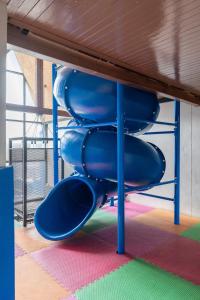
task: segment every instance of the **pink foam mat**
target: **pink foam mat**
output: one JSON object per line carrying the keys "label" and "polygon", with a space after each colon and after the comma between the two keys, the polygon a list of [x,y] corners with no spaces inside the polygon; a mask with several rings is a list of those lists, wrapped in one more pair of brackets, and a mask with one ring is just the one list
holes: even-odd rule
{"label": "pink foam mat", "polygon": [[[132,202],[126,201],[125,204],[125,216],[128,217],[134,217],[141,214],[151,211],[153,208],[138,204]],[[110,212],[114,214],[117,214],[117,206],[115,203],[115,206],[106,206],[103,210]]]}
{"label": "pink foam mat", "polygon": [[15,244],[15,257],[21,256],[25,254],[24,250],[19,247],[19,246]]}
{"label": "pink foam mat", "polygon": [[[163,231],[154,227],[148,226],[138,222],[134,220],[128,220],[125,226],[126,248],[126,253],[133,257],[142,257],[144,254],[149,252],[163,244],[164,245],[170,241],[173,241],[176,237],[176,235],[168,232]],[[108,228],[102,229],[95,232],[94,234],[98,237],[105,241],[114,244],[112,245],[117,245],[117,226],[113,225]]]}
{"label": "pink foam mat", "polygon": [[62,299],[60,300],[77,300],[77,298],[73,295],[70,296],[66,298]]}
{"label": "pink foam mat", "polygon": [[169,242],[167,245],[163,245],[157,249],[155,249],[151,252],[144,255],[144,259],[164,269],[169,272],[173,273],[187,280],[191,281],[196,284],[200,285],[200,243],[196,241],[193,241],[183,237],[177,236],[174,240]]}
{"label": "pink foam mat", "polygon": [[112,271],[131,259],[124,255],[116,255],[116,250],[115,246],[89,235],[82,236],[83,237],[69,241],[60,245],[54,246],[40,250],[31,254],[34,259],[52,276],[65,288],[69,290],[74,291]]}

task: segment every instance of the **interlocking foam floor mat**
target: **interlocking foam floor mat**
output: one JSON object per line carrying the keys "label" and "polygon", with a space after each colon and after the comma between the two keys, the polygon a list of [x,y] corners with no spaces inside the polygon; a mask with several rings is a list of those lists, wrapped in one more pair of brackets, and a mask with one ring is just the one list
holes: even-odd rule
{"label": "interlocking foam floor mat", "polygon": [[200,224],[196,224],[185,231],[184,232],[183,231],[181,235],[190,239],[192,239],[200,242]]}
{"label": "interlocking foam floor mat", "polygon": [[126,204],[126,255],[116,255],[117,241],[117,208],[109,207],[97,211],[81,232],[64,242],[49,242],[40,237],[33,226],[26,228],[16,228],[15,232],[16,244],[16,300],[124,300],[148,300],[176,299],[200,300],[200,219],[181,216],[182,225],[178,226],[173,224],[173,212],[149,208],[134,203]]}
{"label": "interlocking foam floor mat", "polygon": [[44,270],[30,257],[27,255],[16,258],[16,300],[59,300],[65,297],[71,293],[63,288]]}
{"label": "interlocking foam floor mat", "polygon": [[103,209],[98,209],[92,217],[83,228],[83,231],[90,233],[91,233],[97,230],[111,225],[117,222],[117,217],[114,215],[102,210]]}
{"label": "interlocking foam floor mat", "polygon": [[[162,244],[166,244],[170,241],[175,239],[176,235],[168,232],[160,230],[154,227],[145,225],[141,223],[131,220],[127,220],[125,225],[126,231],[125,238],[126,236],[126,252],[133,257],[142,257],[146,253],[156,248]],[[98,237],[105,241],[114,245],[117,245],[117,226],[110,226],[110,227],[95,232],[94,234]]]}
{"label": "interlocking foam floor mat", "polygon": [[17,245],[21,247],[24,251],[29,252],[35,251],[42,248],[47,247],[53,243],[44,239],[38,234],[33,225],[29,226],[31,227],[25,228],[17,228],[15,231],[15,241]]}
{"label": "interlocking foam floor mat", "polygon": [[[152,210],[153,210],[153,208],[131,202],[132,201],[126,201],[125,204],[125,216],[128,217],[134,217],[143,214]],[[110,205],[105,206],[102,210],[113,213],[113,214],[117,215],[117,204],[116,202],[114,206],[108,206]]]}
{"label": "interlocking foam floor mat", "polygon": [[[191,281],[196,284],[200,285],[200,245],[198,242],[187,239],[183,237],[177,236],[176,240],[170,241],[168,243],[159,247],[151,252],[145,254],[144,257],[146,260],[160,267],[167,271],[175,274],[181,277]],[[199,297],[200,300],[200,294]]]}
{"label": "interlocking foam floor mat", "polygon": [[77,300],[117,300],[115,299],[126,300],[132,299],[137,300],[158,300],[162,299],[169,300],[190,300],[188,299],[196,300],[200,300],[200,287],[192,284],[168,273],[160,269],[141,261],[135,260],[137,261],[132,261],[113,272],[83,288],[76,292]]}
{"label": "interlocking foam floor mat", "polygon": [[77,298],[73,295],[68,297],[67,297],[63,299],[60,300],[77,300]]}
{"label": "interlocking foam floor mat", "polygon": [[26,253],[26,252],[17,245],[15,243],[15,257],[22,256]]}
{"label": "interlocking foam floor mat", "polygon": [[123,255],[116,255],[116,250],[115,246],[104,242],[90,235],[86,235],[78,239],[72,240],[62,245],[46,248],[36,252],[32,253],[32,257],[52,276],[65,288],[74,291],[87,284],[114,270],[131,259]]}
{"label": "interlocking foam floor mat", "polygon": [[175,234],[179,234],[184,231],[191,227],[191,226],[200,222],[199,218],[192,217],[184,215],[181,215],[181,219],[180,217],[181,224],[177,226],[177,225],[174,224],[174,216],[173,211],[163,210],[159,209],[155,209],[142,215],[136,216],[135,219],[136,220],[143,223],[144,224],[156,227],[162,230],[164,230],[175,233]]}

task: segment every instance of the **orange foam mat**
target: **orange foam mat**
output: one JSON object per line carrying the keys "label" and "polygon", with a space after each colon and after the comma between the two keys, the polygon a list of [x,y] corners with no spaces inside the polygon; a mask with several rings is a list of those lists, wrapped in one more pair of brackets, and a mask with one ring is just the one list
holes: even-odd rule
{"label": "orange foam mat", "polygon": [[70,292],[62,287],[47,273],[30,257],[26,254],[25,256],[16,258],[16,300],[59,300],[65,298],[70,295]]}
{"label": "orange foam mat", "polygon": [[[43,238],[37,231],[34,225],[32,225],[26,228],[17,228],[15,231],[15,243],[22,249],[27,253],[33,252],[50,246],[51,245],[55,245],[60,243],[61,242],[50,241]],[[75,235],[74,235],[72,239],[81,237],[86,234],[83,231],[82,230]]]}
{"label": "orange foam mat", "polygon": [[20,247],[25,251],[29,253],[30,252],[36,251],[43,248],[47,247],[52,244],[52,242],[44,239],[44,238],[41,237],[35,228],[34,225],[32,225],[26,228],[17,228],[15,231],[15,240],[16,244]]}
{"label": "orange foam mat", "polygon": [[181,215],[180,221],[181,219],[181,224],[177,226],[178,225],[174,225],[174,216],[173,211],[163,210],[159,209],[155,209],[151,211],[141,215],[135,217],[134,220],[141,222],[146,225],[148,225],[156,227],[162,230],[164,230],[178,234],[179,234],[191,227],[191,226],[195,224],[200,223],[200,218],[190,217],[191,216]]}

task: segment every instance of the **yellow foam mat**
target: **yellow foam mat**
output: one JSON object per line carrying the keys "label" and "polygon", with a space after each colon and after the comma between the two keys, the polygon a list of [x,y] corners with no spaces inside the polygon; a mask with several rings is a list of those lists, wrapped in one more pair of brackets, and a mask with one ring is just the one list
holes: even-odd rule
{"label": "yellow foam mat", "polygon": [[59,300],[66,297],[71,293],[63,288],[30,257],[26,254],[25,256],[16,258],[16,300]]}
{"label": "yellow foam mat", "polygon": [[191,227],[191,226],[195,224],[200,223],[200,218],[197,218],[184,215],[181,215],[180,219],[182,224],[178,225],[174,225],[174,216],[173,211],[163,210],[159,209],[155,209],[151,211],[144,214],[139,215],[133,218],[136,220],[143,223],[144,224],[156,227],[162,230],[164,230],[178,234],[179,234]]}

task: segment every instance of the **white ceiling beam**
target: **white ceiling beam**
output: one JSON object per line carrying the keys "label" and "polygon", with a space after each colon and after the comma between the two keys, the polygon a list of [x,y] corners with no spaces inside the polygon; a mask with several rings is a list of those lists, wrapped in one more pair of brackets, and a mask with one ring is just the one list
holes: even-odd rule
{"label": "white ceiling beam", "polygon": [[18,51],[22,51],[28,54],[33,55],[39,58],[63,65],[103,77],[111,80],[115,80],[125,84],[145,89],[156,92],[159,92],[200,106],[200,95],[187,89],[168,84],[162,81],[158,80],[152,78],[116,64],[111,61],[107,61],[101,58],[94,56],[73,48],[59,43],[37,35],[30,31],[18,28],[12,25],[8,25],[8,43],[10,48]]}

